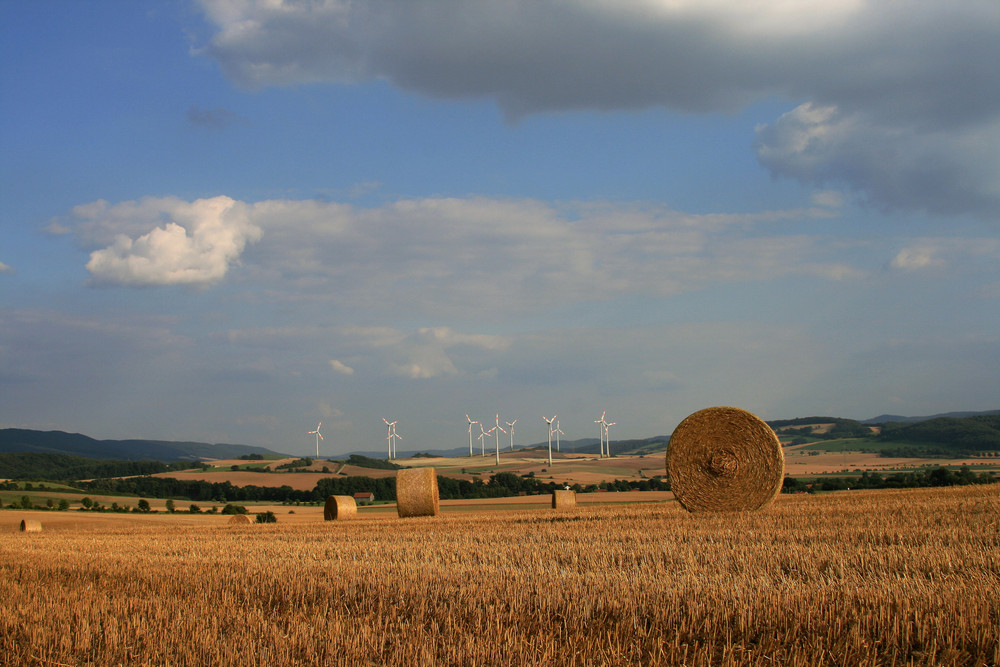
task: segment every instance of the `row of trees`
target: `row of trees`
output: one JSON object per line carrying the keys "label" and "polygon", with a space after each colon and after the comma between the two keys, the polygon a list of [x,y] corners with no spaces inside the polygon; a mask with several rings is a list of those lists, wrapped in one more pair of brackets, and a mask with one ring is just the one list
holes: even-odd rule
{"label": "row of trees", "polygon": [[28,452],[0,452],[0,477],[10,479],[45,479],[55,481],[156,474],[209,466],[199,461],[177,461],[166,463],[159,461],[139,461],[101,460],[69,455]]}
{"label": "row of trees", "polygon": [[896,473],[885,475],[875,472],[864,472],[858,477],[833,477],[808,480],[785,477],[782,493],[793,493],[855,489],[917,488],[924,487],[944,487],[948,486],[995,483],[999,480],[989,473],[984,472],[977,474],[965,466],[956,471],[941,467],[905,473]]}

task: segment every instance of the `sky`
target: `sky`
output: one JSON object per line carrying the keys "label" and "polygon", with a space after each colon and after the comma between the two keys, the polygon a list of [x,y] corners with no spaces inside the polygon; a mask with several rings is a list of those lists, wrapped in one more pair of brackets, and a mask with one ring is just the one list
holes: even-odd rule
{"label": "sky", "polygon": [[699,408],[732,404],[770,420],[819,415],[855,418],[1000,408],[1000,6],[995,0],[759,0],[405,0],[371,3],[342,0],[61,1],[0,2],[0,427],[72,431],[103,439],[135,438],[251,444],[302,455],[316,450],[311,430],[322,420],[321,456],[386,448],[385,418],[397,421],[400,452],[468,446],[467,415],[490,424],[515,421],[515,445],[546,441],[545,416],[557,415],[566,439],[598,437],[596,421],[606,410],[612,440],[664,435]]}

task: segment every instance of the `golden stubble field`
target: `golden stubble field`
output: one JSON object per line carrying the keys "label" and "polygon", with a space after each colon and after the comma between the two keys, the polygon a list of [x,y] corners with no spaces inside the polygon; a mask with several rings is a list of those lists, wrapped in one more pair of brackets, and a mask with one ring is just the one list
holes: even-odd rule
{"label": "golden stubble field", "polygon": [[349,522],[297,521],[266,525],[121,521],[31,534],[0,532],[0,663],[24,665],[739,665],[1000,665],[1000,487],[783,496],[762,512],[691,516],[674,503],[583,507],[563,512],[533,508],[445,513],[440,517],[402,520],[384,513]]}

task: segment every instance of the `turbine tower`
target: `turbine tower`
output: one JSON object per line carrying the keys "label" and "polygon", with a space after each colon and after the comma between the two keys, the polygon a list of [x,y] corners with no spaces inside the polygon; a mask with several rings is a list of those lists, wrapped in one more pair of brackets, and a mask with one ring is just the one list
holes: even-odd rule
{"label": "turbine tower", "polygon": [[605,453],[606,419],[605,421],[606,414],[605,410],[599,420],[594,420],[594,423],[599,424],[600,448],[600,458],[603,458]]}
{"label": "turbine tower", "polygon": [[390,460],[395,458],[395,439],[402,439],[402,437],[397,434],[395,428],[398,420],[390,422],[384,418],[382,419],[387,426],[388,456]]}
{"label": "turbine tower", "polygon": [[607,451],[607,455],[610,459],[611,454],[610,451],[610,443],[609,439],[608,434],[609,427],[614,425],[617,423],[615,422],[604,423],[603,429],[604,427],[604,437],[606,445]]}
{"label": "turbine tower", "polygon": [[561,430],[559,425],[559,421],[557,420],[555,425],[555,429],[553,431],[556,435],[556,442],[557,448],[556,446],[557,451],[561,451],[560,444],[560,435],[565,433]]}
{"label": "turbine tower", "polygon": [[319,422],[315,430],[307,433],[316,435],[316,458],[319,459],[319,441],[324,438],[320,432],[321,422]]}
{"label": "turbine tower", "polygon": [[497,412],[496,417],[496,425],[492,431],[495,431],[496,445],[496,464],[498,467],[500,463],[499,450],[499,438],[500,432],[507,433],[507,431],[502,428],[499,423],[499,415]]}
{"label": "turbine tower", "polygon": [[494,431],[493,430],[487,431],[484,430],[482,423],[479,423],[481,430],[481,434],[477,438],[481,443],[481,448],[482,456],[485,457],[485,438]]}
{"label": "turbine tower", "polygon": [[514,451],[513,439],[514,437],[514,425],[516,424],[517,418],[512,422],[506,422],[509,428],[510,442],[510,451]]}
{"label": "turbine tower", "polygon": [[554,420],[556,419],[557,415],[553,415],[552,419],[542,416],[542,418],[548,425],[548,463],[551,468],[552,465],[552,446],[551,448],[553,430],[552,425]]}
{"label": "turbine tower", "polygon": [[466,414],[468,425],[469,444],[470,452],[470,457],[474,456],[473,455],[473,449],[472,426],[474,424],[479,424],[479,422],[475,420],[472,420],[470,416]]}

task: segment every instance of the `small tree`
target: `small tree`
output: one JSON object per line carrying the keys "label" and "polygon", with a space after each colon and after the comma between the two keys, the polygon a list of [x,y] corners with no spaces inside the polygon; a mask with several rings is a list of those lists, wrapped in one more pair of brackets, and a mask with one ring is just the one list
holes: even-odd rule
{"label": "small tree", "polygon": [[137,507],[138,511],[143,512],[150,512],[151,508],[149,502],[145,499],[139,499]]}
{"label": "small tree", "polygon": [[59,500],[58,507],[59,511],[66,511],[69,509],[70,505],[69,501],[64,498]]}
{"label": "small tree", "polygon": [[175,505],[173,500],[171,499],[167,499],[165,506],[167,511],[173,513],[175,510]]}
{"label": "small tree", "polygon": [[93,500],[92,499],[88,497],[84,497],[81,501],[82,506],[87,509],[91,508],[93,504]]}
{"label": "small tree", "polygon": [[189,508],[190,512],[193,513],[199,513],[201,512],[201,508],[199,506],[195,504],[191,504]]}
{"label": "small tree", "polygon": [[25,495],[20,498],[21,509],[32,509],[32,504],[29,496]]}
{"label": "small tree", "polygon": [[262,513],[257,513],[255,516],[255,523],[276,523],[277,521],[275,514],[271,511],[266,511]]}

